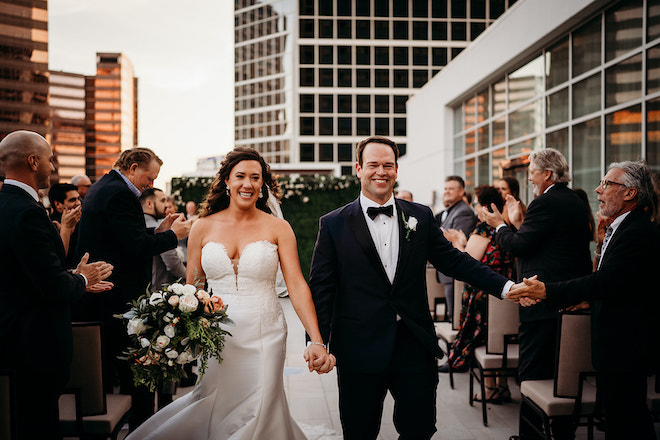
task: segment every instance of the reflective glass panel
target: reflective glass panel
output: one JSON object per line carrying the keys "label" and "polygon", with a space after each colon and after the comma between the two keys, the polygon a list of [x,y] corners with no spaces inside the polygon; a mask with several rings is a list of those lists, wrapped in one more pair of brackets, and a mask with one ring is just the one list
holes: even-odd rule
{"label": "reflective glass panel", "polygon": [[600,143],[600,118],[595,118],[573,127],[573,162],[572,166],[573,176],[573,188],[582,188],[588,194],[591,205],[595,207],[596,199],[596,193],[593,191],[599,183],[601,178],[600,162],[601,158]]}
{"label": "reflective glass panel", "polygon": [[624,0],[621,4],[605,12],[606,61],[609,61],[641,45],[643,37],[643,0]]}
{"label": "reflective glass panel", "polygon": [[651,41],[659,37],[660,37],[660,3],[651,1],[649,1],[648,4],[647,27],[647,41]]}
{"label": "reflective glass panel", "polygon": [[459,106],[454,109],[453,115],[454,117],[454,133],[457,133],[463,130],[463,106]]}
{"label": "reflective glass panel", "polygon": [[475,106],[476,102],[476,98],[474,96],[467,100],[465,104],[464,120],[465,122],[464,129],[468,129],[474,125],[476,120],[475,113],[476,109]]}
{"label": "reflective glass panel", "polygon": [[534,133],[541,131],[543,126],[542,115],[540,100],[537,100],[513,112],[509,116],[509,139],[511,140]]}
{"label": "reflective glass panel", "polygon": [[493,96],[493,114],[497,114],[506,110],[506,81],[504,78],[499,81],[494,83],[493,88],[494,91]]}
{"label": "reflective glass panel", "polygon": [[476,136],[474,131],[471,131],[466,134],[465,141],[465,154],[468,155],[475,152]]}
{"label": "reflective glass panel", "polygon": [[478,157],[478,178],[477,185],[490,184],[490,165],[489,154],[485,154]]}
{"label": "reflective glass panel", "polygon": [[485,125],[478,128],[478,149],[481,151],[489,148],[489,141],[490,143],[489,134],[489,125]]}
{"label": "reflective glass panel", "polygon": [[641,129],[641,107],[638,105],[607,115],[605,119],[606,123],[605,130],[605,159],[606,164],[628,160],[638,160],[641,156],[641,142],[642,138]]}
{"label": "reflective glass panel", "polygon": [[607,69],[605,75],[605,93],[606,107],[608,107],[626,102],[635,99],[639,99],[641,96],[642,76],[641,72],[642,62],[642,54],[638,54]]}
{"label": "reflective glass panel", "polygon": [[473,192],[475,187],[476,168],[475,163],[475,159],[466,159],[465,180],[465,187],[466,191]]}
{"label": "reflective glass panel", "polygon": [[490,117],[489,96],[490,92],[488,87],[486,89],[477,95],[477,121],[482,122]]}
{"label": "reflective glass panel", "polygon": [[546,89],[550,89],[568,80],[568,62],[569,64],[568,38],[564,38],[548,50],[545,55],[546,85]]}
{"label": "reflective glass panel", "polygon": [[502,148],[492,152],[492,171],[493,181],[502,177],[502,172],[501,161],[505,160],[506,154],[506,148]]}
{"label": "reflective glass panel", "polygon": [[563,154],[565,158],[569,159],[569,149],[568,128],[564,128],[547,134],[546,137],[546,147],[550,147],[559,150]]}
{"label": "reflective glass panel", "polygon": [[518,143],[514,144],[509,147],[509,154],[514,155],[526,153],[530,153],[534,150],[538,150],[542,148],[542,138],[539,136],[537,136]]}
{"label": "reflective glass panel", "polygon": [[547,96],[546,101],[546,126],[549,127],[568,120],[568,87],[553,94]]}
{"label": "reflective glass panel", "polygon": [[464,155],[463,142],[463,136],[459,136],[454,139],[454,157],[460,157]]}
{"label": "reflective glass panel", "polygon": [[600,110],[601,93],[600,92],[600,72],[578,83],[573,86],[573,118],[578,118],[587,114]]}
{"label": "reflective glass panel", "polygon": [[654,93],[660,91],[660,44],[654,47],[647,50],[647,93],[649,94]]}
{"label": "reflective glass panel", "polygon": [[646,159],[651,169],[654,173],[660,173],[660,98],[658,98],[647,102],[647,125],[646,136],[647,150]]}
{"label": "reflective glass panel", "polygon": [[599,16],[594,19],[573,33],[572,48],[573,57],[572,58],[572,71],[573,77],[577,76],[599,65],[601,60],[601,18]]}
{"label": "reflective glass panel", "polygon": [[506,142],[506,117],[501,118],[493,121],[493,137],[492,141],[493,145],[497,145]]}
{"label": "reflective glass panel", "polygon": [[514,72],[509,75],[509,108],[513,108],[526,101],[543,92],[544,88],[543,56],[539,56]]}

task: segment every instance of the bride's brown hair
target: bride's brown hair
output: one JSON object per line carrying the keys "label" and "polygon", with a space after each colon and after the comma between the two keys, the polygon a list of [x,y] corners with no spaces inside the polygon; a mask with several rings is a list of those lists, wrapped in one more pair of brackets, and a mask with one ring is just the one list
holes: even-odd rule
{"label": "bride's brown hair", "polygon": [[261,210],[272,215],[271,209],[267,205],[269,195],[268,190],[272,192],[278,202],[281,197],[281,193],[278,182],[273,177],[269,166],[258,152],[254,149],[246,147],[235,147],[232,151],[228,153],[223,161],[214,181],[210,185],[209,192],[206,198],[202,203],[200,209],[200,217],[204,217],[215,213],[225,209],[229,206],[230,197],[227,193],[227,188],[225,180],[228,180],[232,169],[239,163],[246,160],[252,160],[257,161],[261,164],[263,184],[261,190],[261,197],[257,199],[256,207]]}

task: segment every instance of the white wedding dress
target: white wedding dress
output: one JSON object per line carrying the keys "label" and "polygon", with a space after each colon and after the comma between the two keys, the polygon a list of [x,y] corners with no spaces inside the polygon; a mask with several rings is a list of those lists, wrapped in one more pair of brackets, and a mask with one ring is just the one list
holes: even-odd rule
{"label": "white wedding dress", "polygon": [[290,415],[283,384],[287,329],[284,315],[275,290],[279,259],[276,245],[265,240],[248,244],[243,250],[240,259],[232,263],[223,244],[210,242],[203,247],[201,261],[212,294],[220,296],[228,308],[227,313],[237,326],[226,328],[233,336],[226,336],[222,364],[211,358],[204,376],[193,391],[171,403],[142,424],[128,439],[189,440],[241,440],[245,439],[272,440],[304,440],[306,436]]}

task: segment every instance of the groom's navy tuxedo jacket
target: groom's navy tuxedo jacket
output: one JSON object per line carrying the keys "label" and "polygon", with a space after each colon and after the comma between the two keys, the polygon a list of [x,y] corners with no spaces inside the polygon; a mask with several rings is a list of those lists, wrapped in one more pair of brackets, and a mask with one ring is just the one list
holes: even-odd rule
{"label": "groom's navy tuxedo jacket", "polygon": [[[437,269],[450,276],[467,282],[499,297],[507,279],[495,273],[468,255],[457,250],[445,239],[430,209],[422,205],[395,199],[399,229],[399,256],[394,282],[390,283],[377,252],[358,199],[353,202],[322,217],[311,268],[310,285],[317,313],[320,328],[324,341],[328,341],[340,367],[358,371],[377,373],[387,368],[393,352],[397,327],[397,314],[410,330],[434,356],[441,357],[428,306],[425,282],[426,262],[430,261]],[[408,221],[412,216],[418,220],[416,231],[407,232],[402,216]]]}

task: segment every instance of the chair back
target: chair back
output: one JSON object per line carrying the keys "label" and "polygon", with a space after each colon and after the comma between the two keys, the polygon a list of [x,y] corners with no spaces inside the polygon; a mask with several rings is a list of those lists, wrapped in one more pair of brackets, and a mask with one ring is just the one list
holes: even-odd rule
{"label": "chair back", "polygon": [[0,370],[0,440],[10,440],[16,438],[16,425],[15,382],[13,371],[7,370]]}
{"label": "chair back", "polygon": [[464,288],[465,282],[457,280],[454,280],[454,290],[453,307],[452,326],[453,330],[459,330],[460,326],[460,318],[462,307],[462,295]]}
{"label": "chair back", "polygon": [[102,339],[102,324],[98,322],[88,322],[84,323],[72,323],[73,337],[73,358],[71,366],[71,377],[66,387],[80,389],[81,401],[81,412],[83,417],[102,414],[106,414],[106,399],[103,384]]}
{"label": "chair back", "polygon": [[594,372],[591,357],[591,314],[587,312],[566,312],[561,314],[558,335],[558,353],[556,357],[556,376],[554,393],[556,397],[574,398],[578,396],[581,379],[581,373],[587,373]]}
{"label": "chair back", "polygon": [[519,308],[517,304],[511,301],[499,299],[491,295],[488,295],[487,312],[487,336],[486,351],[490,354],[503,354],[505,346],[505,337],[511,335],[517,335],[519,324]]}
{"label": "chair back", "polygon": [[437,280],[437,272],[434,266],[427,263],[426,270],[426,283],[427,295],[429,306],[429,310],[432,312],[433,316],[436,316],[436,298],[445,298],[444,285]]}

